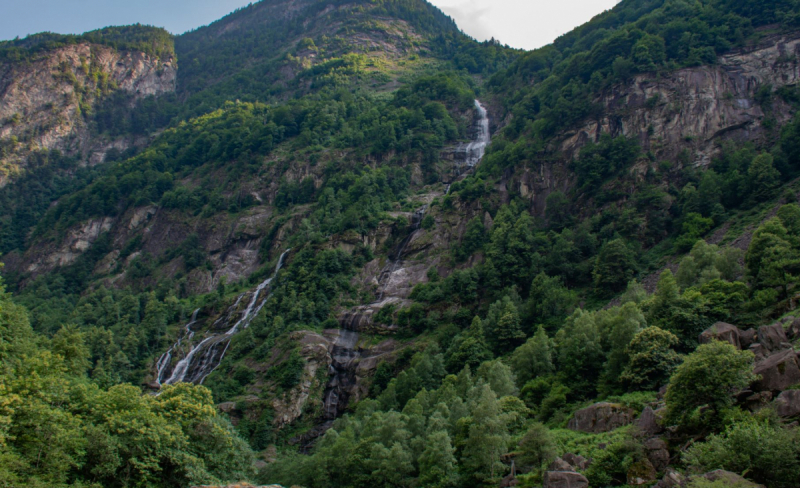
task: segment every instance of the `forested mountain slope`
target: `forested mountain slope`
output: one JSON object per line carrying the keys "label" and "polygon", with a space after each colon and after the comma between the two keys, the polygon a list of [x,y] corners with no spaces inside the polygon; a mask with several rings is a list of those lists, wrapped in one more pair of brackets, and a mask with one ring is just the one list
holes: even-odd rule
{"label": "forested mountain slope", "polygon": [[[800,414],[797,301],[800,254],[798,78],[800,59],[797,2],[628,0],[541,49],[526,53],[469,39],[442,13],[422,0],[348,1],[266,0],[176,39],[176,91],[139,99],[124,90],[108,93],[83,122],[96,136],[141,141],[99,165],[53,152],[35,151],[23,172],[0,191],[0,247],[9,294],[1,296],[0,479],[11,485],[179,486],[245,480],[305,486],[626,486],[748,486],[793,487],[800,474],[800,434],[793,422]],[[29,39],[6,52],[31,65],[85,41],[51,46]],[[136,44],[137,37],[128,32],[115,49]]]}

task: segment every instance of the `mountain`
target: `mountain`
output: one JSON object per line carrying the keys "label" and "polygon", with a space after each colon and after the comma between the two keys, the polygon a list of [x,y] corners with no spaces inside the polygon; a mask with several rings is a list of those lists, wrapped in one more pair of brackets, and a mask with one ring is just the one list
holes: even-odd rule
{"label": "mountain", "polygon": [[171,36],[164,30],[140,26],[109,28],[77,36],[41,34],[24,39],[0,43],[0,112],[2,149],[0,153],[0,185],[4,185],[10,176],[28,169],[27,159],[35,152],[57,150],[66,155],[77,155],[93,164],[102,162],[110,149],[126,149],[130,141],[93,137],[89,115],[104,100],[115,95],[124,95],[129,106],[146,97],[160,95],[174,91],[176,74],[175,57]]}
{"label": "mountain", "polygon": [[795,310],[800,258],[798,75],[798,2],[626,0],[547,46],[528,53],[470,39],[443,13],[422,0],[264,0],[175,39],[149,27],[112,28],[73,37],[40,35],[2,45],[3,110],[26,101],[29,112],[5,126],[34,143],[4,154],[14,168],[0,192],[0,247],[8,293],[0,293],[0,390],[0,480],[9,485],[186,486],[247,480],[303,486],[625,486],[657,483],[661,486],[794,486],[800,472],[797,443],[800,319]]}

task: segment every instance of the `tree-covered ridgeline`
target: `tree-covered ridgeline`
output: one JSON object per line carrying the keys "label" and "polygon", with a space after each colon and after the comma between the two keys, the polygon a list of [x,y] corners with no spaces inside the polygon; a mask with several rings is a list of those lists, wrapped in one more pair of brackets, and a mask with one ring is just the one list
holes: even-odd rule
{"label": "tree-covered ridgeline", "polygon": [[23,39],[16,39],[9,41],[0,41],[0,62],[8,62],[12,63],[29,62],[46,52],[72,45],[86,43],[107,46],[120,51],[132,51],[141,52],[165,60],[169,60],[175,57],[174,37],[166,29],[138,24],[129,26],[109,27],[89,32],[79,35],[68,35],[45,32],[29,36]]}

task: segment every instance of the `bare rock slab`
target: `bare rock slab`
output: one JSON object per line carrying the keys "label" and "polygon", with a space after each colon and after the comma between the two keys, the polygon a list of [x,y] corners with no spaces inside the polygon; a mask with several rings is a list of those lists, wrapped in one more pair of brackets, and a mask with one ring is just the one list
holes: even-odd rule
{"label": "bare rock slab", "polygon": [[588,488],[589,486],[588,479],[581,474],[571,471],[548,471],[544,473],[543,482],[543,488]]}
{"label": "bare rock slab", "polygon": [[782,391],[794,385],[800,383],[800,367],[796,352],[790,349],[773,354],[765,358],[757,363],[754,370],[755,374],[761,376],[761,379],[756,381],[753,386],[754,391]]}
{"label": "bare rock slab", "polygon": [[568,428],[572,430],[590,433],[598,433],[611,431],[623,426],[631,424],[634,420],[634,411],[631,409],[619,404],[604,402],[600,402],[583,409],[576,411],[574,417],[568,422]]}

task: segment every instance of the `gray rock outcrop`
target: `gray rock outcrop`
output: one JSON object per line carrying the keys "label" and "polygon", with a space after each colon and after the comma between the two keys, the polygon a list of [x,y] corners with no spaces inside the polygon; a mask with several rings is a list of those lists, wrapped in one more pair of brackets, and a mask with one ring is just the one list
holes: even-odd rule
{"label": "gray rock outcrop", "polygon": [[546,471],[543,477],[543,488],[588,488],[589,486],[588,479],[583,475],[573,471]]}
{"label": "gray rock outcrop", "polygon": [[758,342],[769,352],[774,352],[790,348],[789,341],[781,323],[773,323],[775,324],[760,327],[757,332]]}
{"label": "gray rock outcrop", "polygon": [[737,349],[741,349],[740,336],[740,330],[734,325],[723,322],[718,322],[701,333],[699,337],[699,342],[702,344],[707,344],[714,340],[728,342],[735,346]]}
{"label": "gray rock outcrop", "polygon": [[800,416],[800,390],[786,390],[779,395],[774,402],[776,409],[778,415],[785,418],[788,418]]}
{"label": "gray rock outcrop", "polygon": [[800,383],[800,366],[797,355],[794,350],[789,349],[784,351],[778,352],[767,357],[756,363],[754,373],[762,377],[753,384],[753,391],[782,391],[794,385]]}
{"label": "gray rock outcrop", "polygon": [[631,409],[619,404],[604,402],[600,402],[583,409],[576,411],[573,417],[568,424],[568,428],[572,430],[590,433],[594,433],[607,432],[632,423],[634,419],[634,411]]}

